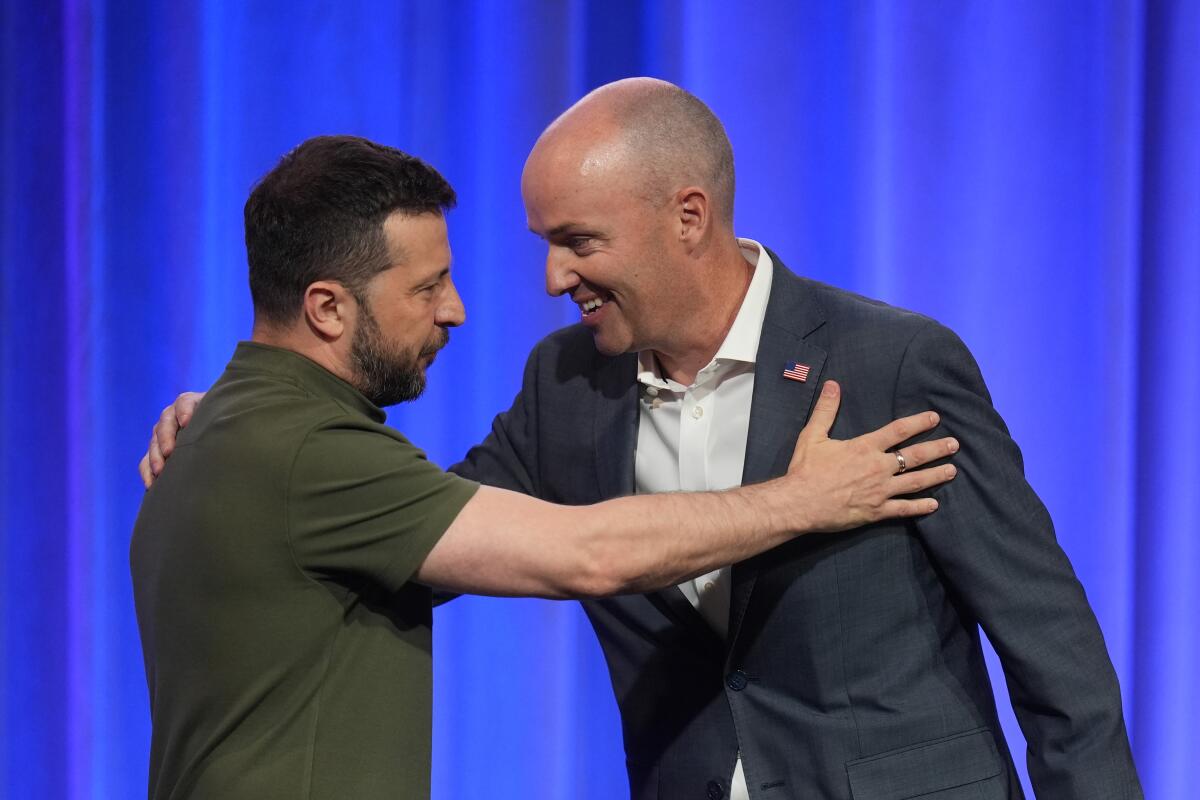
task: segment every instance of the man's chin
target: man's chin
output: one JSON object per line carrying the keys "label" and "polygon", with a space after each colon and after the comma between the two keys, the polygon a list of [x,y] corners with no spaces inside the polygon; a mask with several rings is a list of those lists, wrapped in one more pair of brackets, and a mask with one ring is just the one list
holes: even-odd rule
{"label": "man's chin", "polygon": [[615,302],[606,302],[599,310],[584,318],[583,325],[592,335],[595,347],[602,354],[608,357],[613,357],[638,350],[637,344],[634,340],[631,329],[620,305]]}
{"label": "man's chin", "polygon": [[422,380],[418,383],[410,383],[401,389],[388,391],[376,396],[367,398],[375,405],[381,408],[389,407],[416,400],[425,392],[426,384],[422,376]]}
{"label": "man's chin", "polygon": [[613,336],[599,328],[592,330],[594,344],[599,352],[605,356],[612,357],[618,356],[628,352],[634,352],[636,349],[628,336]]}

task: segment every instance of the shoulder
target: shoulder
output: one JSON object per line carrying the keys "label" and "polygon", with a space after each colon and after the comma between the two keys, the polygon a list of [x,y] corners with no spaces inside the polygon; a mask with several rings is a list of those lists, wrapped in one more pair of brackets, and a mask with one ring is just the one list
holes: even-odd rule
{"label": "shoulder", "polygon": [[798,337],[825,352],[843,380],[865,380],[884,386],[894,386],[902,374],[913,373],[943,374],[947,366],[956,365],[955,371],[978,372],[974,360],[960,338],[945,325],[926,315],[818,281],[796,275],[777,261],[771,299],[764,324],[764,337]]}
{"label": "shoulder", "polygon": [[614,369],[619,373],[621,367],[636,363],[636,354],[629,353],[613,356],[607,356],[597,351],[591,331],[581,324],[576,324],[553,331],[537,343],[531,352],[527,366],[525,378],[527,384],[532,380],[543,386],[593,388],[602,376],[611,374]]}
{"label": "shoulder", "polygon": [[300,384],[279,376],[260,372],[240,372],[230,371],[223,376],[206,395],[198,413],[215,422],[222,420],[268,433],[279,438],[303,437],[307,430],[330,418],[348,415],[348,410],[333,398],[315,395]]}
{"label": "shoulder", "polygon": [[[965,350],[961,341],[951,329],[932,317],[828,284],[795,275],[784,267],[779,273],[779,305],[768,314],[767,322],[783,320],[785,325],[792,314],[801,314],[815,326],[815,339],[837,349],[847,348],[861,356],[872,354],[890,361],[902,358],[913,346],[917,349],[950,347]],[[798,331],[802,336],[810,331]]]}
{"label": "shoulder", "polygon": [[795,280],[799,283],[805,293],[809,294],[824,311],[829,322],[840,329],[883,331],[889,335],[912,336],[929,327],[942,327],[936,320],[923,314],[821,282],[796,276]]}
{"label": "shoulder", "polygon": [[198,408],[196,420],[184,430],[198,439],[236,449],[255,461],[293,458],[300,449],[309,445],[315,433],[325,431],[335,435],[322,437],[327,446],[378,446],[378,442],[407,443],[395,429],[367,417],[332,397],[313,393],[304,386],[280,376],[252,371],[226,373],[208,393]]}
{"label": "shoulder", "polygon": [[573,364],[590,365],[601,357],[595,347],[592,335],[584,325],[578,323],[555,330],[541,339],[534,347],[530,357],[542,362],[561,364]]}
{"label": "shoulder", "polygon": [[814,281],[799,279],[827,311],[827,321],[819,336],[829,350],[845,359],[863,374],[885,378],[887,382],[897,384],[912,381],[922,384],[931,381],[949,385],[970,386],[978,393],[986,394],[986,388],[976,360],[960,337],[947,326],[928,316]]}

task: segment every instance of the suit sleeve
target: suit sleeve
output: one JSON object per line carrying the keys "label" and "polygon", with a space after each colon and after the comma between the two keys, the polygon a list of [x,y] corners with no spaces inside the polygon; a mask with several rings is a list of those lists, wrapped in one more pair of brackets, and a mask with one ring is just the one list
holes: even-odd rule
{"label": "suit sleeve", "polygon": [[980,623],[1000,657],[1016,714],[1027,740],[1029,775],[1039,796],[1059,798],[1139,798],[1141,793],[1129,746],[1117,680],[1097,622],[1066,555],[1057,542],[1049,514],[1024,477],[1021,453],[994,407],[974,358],[954,333],[931,322],[910,341],[897,380],[895,415],[901,416],[932,408],[941,414],[941,427],[931,435],[954,435],[963,445],[954,460],[960,472],[954,481],[938,491],[940,511],[917,522],[918,533],[957,598]]}
{"label": "suit sleeve", "polygon": [[449,471],[471,480],[533,496],[538,496],[537,477],[536,427],[534,417],[537,404],[537,376],[541,344],[530,355],[524,371],[522,386],[511,407],[495,417],[491,431],[485,440],[471,449],[462,461],[450,467]]}

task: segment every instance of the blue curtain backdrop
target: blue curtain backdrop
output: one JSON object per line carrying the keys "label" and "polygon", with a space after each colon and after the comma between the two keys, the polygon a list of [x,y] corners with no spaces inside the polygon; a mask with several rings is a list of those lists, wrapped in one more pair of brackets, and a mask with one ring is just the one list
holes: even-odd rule
{"label": "blue curtain backdrop", "polygon": [[[540,245],[526,230],[517,187],[523,159],[542,126],[591,87],[630,74],[653,74],[681,83],[707,101],[726,123],[738,156],[738,231],[771,244],[799,272],[933,315],[958,331],[975,352],[1095,608],[1120,675],[1131,737],[1149,797],[1192,797],[1197,746],[1200,577],[1200,2],[604,2],[244,2],[237,0],[0,2],[0,598],[0,795],[12,798],[130,798],[144,793],[150,719],[127,568],[127,540],[142,492],[134,469],[157,411],[180,390],[207,387],[250,326],[240,212],[251,183],[300,139],[323,132],[359,133],[422,155],[445,172],[462,196],[450,219],[457,277],[470,317],[432,373],[428,396],[390,417],[444,465],[462,455],[513,397],[529,346],[576,315],[569,303],[544,296]],[[617,718],[600,652],[577,604],[464,598],[437,612],[435,798],[613,798],[627,793]],[[1020,754],[1021,734],[1008,715],[1007,736]]]}

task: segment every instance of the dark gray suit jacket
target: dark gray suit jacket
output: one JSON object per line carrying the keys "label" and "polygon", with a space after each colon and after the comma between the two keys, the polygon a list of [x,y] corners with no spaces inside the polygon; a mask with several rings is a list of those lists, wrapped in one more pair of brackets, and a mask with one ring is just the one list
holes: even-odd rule
{"label": "dark gray suit jacket", "polygon": [[[1048,513],[1024,479],[1021,455],[995,411],[973,357],[953,333],[929,319],[795,276],[777,260],[759,348],[743,482],[759,482],[782,474],[823,379],[837,379],[845,390],[833,437],[850,438],[930,407],[941,414],[943,424],[930,436],[955,435],[962,443],[956,480],[936,492],[942,508],[927,519],[877,524],[848,533],[806,536],[733,568],[729,641],[721,641],[677,589],[584,603],[605,652],[621,714],[631,793],[637,800],[723,797],[740,748],[751,798],[853,798],[859,800],[1018,798],[1022,793],[1000,728],[980,646],[979,627],[985,629],[1001,657],[1014,706],[1028,741],[1029,774],[1040,796],[1050,798],[1140,798],[1117,683],[1097,622],[1055,535]],[[581,325],[552,333],[533,350],[514,406],[496,418],[491,435],[454,469],[465,476],[560,503],[585,504],[632,493],[638,418],[635,354],[602,357]],[[789,381],[780,374],[789,360],[810,365],[808,382]]]}

